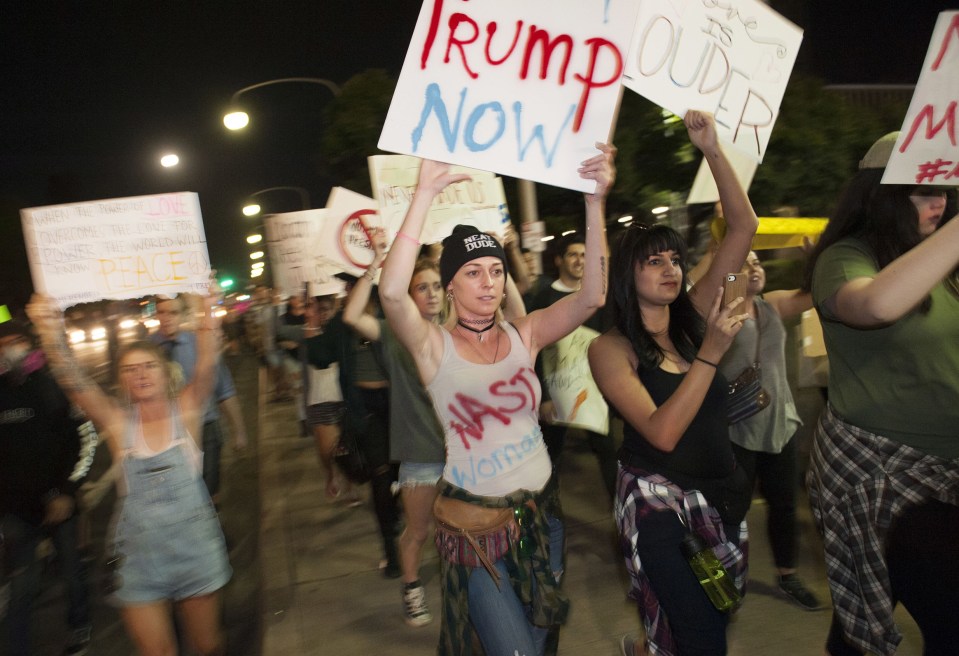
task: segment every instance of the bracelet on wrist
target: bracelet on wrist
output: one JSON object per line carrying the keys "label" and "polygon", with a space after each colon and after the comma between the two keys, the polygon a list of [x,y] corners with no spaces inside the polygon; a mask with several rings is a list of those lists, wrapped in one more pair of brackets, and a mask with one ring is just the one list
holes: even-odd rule
{"label": "bracelet on wrist", "polygon": [[418,246],[422,245],[420,241],[412,236],[401,231],[397,231],[397,238],[403,238],[411,242],[412,242]]}
{"label": "bracelet on wrist", "polygon": [[701,362],[714,368],[714,369],[718,369],[718,364],[705,359],[698,356],[695,356],[694,360]]}

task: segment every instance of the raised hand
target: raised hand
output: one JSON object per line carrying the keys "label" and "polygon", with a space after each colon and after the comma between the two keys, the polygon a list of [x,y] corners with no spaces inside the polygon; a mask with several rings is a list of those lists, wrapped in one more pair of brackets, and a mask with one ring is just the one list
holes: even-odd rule
{"label": "raised hand", "polygon": [[462,173],[454,174],[450,172],[450,165],[448,164],[427,159],[423,159],[420,167],[417,190],[427,190],[435,194],[437,194],[449,185],[458,182],[471,179],[470,175]]}
{"label": "raised hand", "polygon": [[30,302],[25,306],[26,313],[38,332],[42,333],[53,332],[62,332],[63,328],[63,315],[58,305],[53,297],[46,295],[34,293]]}
{"label": "raised hand", "polygon": [[691,143],[704,153],[718,146],[718,141],[714,116],[710,113],[697,110],[688,110],[683,120],[686,126]]}
{"label": "raised hand", "polygon": [[733,313],[734,309],[742,303],[744,299],[740,297],[733,300],[724,307],[722,303],[723,291],[722,287],[718,287],[709,313],[706,319],[706,329],[700,352],[708,360],[714,363],[719,361],[731,345],[736,335],[742,329],[743,323],[751,317],[748,313]]}
{"label": "raised hand", "polygon": [[616,147],[610,144],[597,143],[595,147],[602,152],[584,161],[578,170],[581,178],[594,180],[597,184],[593,194],[584,194],[588,200],[601,200],[605,199],[615,180],[616,172],[615,163]]}

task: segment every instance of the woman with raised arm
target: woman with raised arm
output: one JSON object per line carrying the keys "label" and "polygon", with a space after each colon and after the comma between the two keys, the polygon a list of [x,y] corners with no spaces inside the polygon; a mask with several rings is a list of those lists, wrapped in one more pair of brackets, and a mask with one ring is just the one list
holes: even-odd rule
{"label": "woman with raised arm", "polygon": [[[727,219],[727,234],[702,278],[687,292],[685,239],[667,225],[629,227],[613,250],[611,270],[614,327],[593,341],[588,352],[593,377],[606,398],[625,420],[615,507],[626,564],[632,580],[630,596],[638,601],[650,654],[725,654],[728,615],[712,605],[680,548],[687,533],[695,533],[716,553],[742,592],[745,581],[745,517],[750,491],[738,475],[728,434],[726,414],[727,381],[717,372],[717,364],[748,316],[733,310],[740,298],[721,308],[723,276],[742,269],[758,224],[749,201],[718,144],[713,116],[691,109],[684,118],[691,142],[703,153],[715,179]],[[623,653],[629,656],[643,652],[632,635],[623,638]]]}
{"label": "woman with raised arm", "polygon": [[107,438],[113,460],[121,463],[122,473],[118,481],[118,503],[112,524],[110,564],[114,567],[111,600],[120,610],[126,629],[141,654],[173,655],[178,649],[171,610],[175,611],[189,644],[201,655],[214,655],[226,653],[220,620],[220,591],[232,574],[218,517],[202,480],[202,454],[198,446],[205,409],[215,382],[215,368],[219,354],[218,323],[211,311],[214,299],[206,299],[197,334],[197,356],[195,374],[191,382],[178,391],[176,371],[156,344],[138,341],[121,348],[116,360],[117,378],[122,399],[110,397],[82,371],[66,341],[62,314],[52,298],[35,294],[28,308],[55,378],[71,400],[84,411]]}
{"label": "woman with raised arm", "polygon": [[596,182],[595,193],[586,195],[587,259],[583,288],[549,307],[509,322],[499,321],[505,289],[507,269],[504,251],[496,240],[470,226],[458,225],[444,241],[440,265],[441,282],[452,307],[451,316],[442,327],[423,317],[408,292],[419,246],[419,237],[432,200],[444,187],[467,177],[450,173],[448,165],[426,160],[422,162],[417,190],[384,267],[380,288],[381,303],[391,327],[411,355],[444,429],[447,455],[436,508],[444,597],[439,654],[471,655],[471,638],[474,627],[488,656],[543,655],[548,631],[564,622],[569,605],[558,588],[557,574],[562,570],[562,549],[550,548],[549,509],[543,504],[552,468],[538,425],[539,385],[532,365],[539,349],[565,336],[604,304],[606,288],[604,202],[614,176],[612,146],[597,145],[601,153],[583,162],[579,175]]}
{"label": "woman with raised arm", "polygon": [[922,630],[925,654],[956,654],[955,610],[959,607],[959,571],[954,565],[959,543],[959,432],[959,220],[946,220],[955,213],[954,188],[880,183],[898,134],[893,132],[875,143],[860,163],[860,170],[849,183],[810,260],[805,287],[810,290],[821,320],[830,367],[828,404],[819,418],[807,481],[813,513],[823,537],[834,616],[826,647],[830,655],[893,654],[902,636],[892,615],[896,603],[902,602]]}
{"label": "woman with raised arm", "polygon": [[[343,321],[365,339],[382,343],[384,366],[390,379],[390,460],[400,463],[398,476],[406,527],[397,540],[402,577],[405,621],[416,628],[432,621],[419,573],[422,549],[429,535],[433,507],[445,462],[444,435],[427,392],[421,383],[413,360],[385,319],[378,318],[367,311],[375,275],[385,259],[387,242],[383,228],[372,230],[373,261],[351,290],[344,307]],[[422,256],[417,259],[408,292],[423,319],[437,324],[445,307],[438,262]],[[506,305],[508,319],[526,314],[519,291],[510,279],[507,286],[510,302]]]}

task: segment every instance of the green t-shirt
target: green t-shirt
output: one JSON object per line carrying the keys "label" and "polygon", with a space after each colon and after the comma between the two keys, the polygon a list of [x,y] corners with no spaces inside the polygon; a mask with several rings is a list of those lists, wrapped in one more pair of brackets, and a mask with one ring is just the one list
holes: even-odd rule
{"label": "green t-shirt", "polygon": [[912,311],[891,325],[873,329],[858,329],[847,326],[832,318],[824,307],[824,301],[834,295],[844,283],[855,278],[875,276],[878,272],[876,261],[867,246],[858,240],[846,238],[827,248],[820,256],[815,267],[812,289],[814,302],[821,318],[830,367],[829,400],[840,416],[849,423],[936,456],[951,458],[959,457],[959,299],[940,282],[931,292],[932,303],[930,312]]}
{"label": "green t-shirt", "polygon": [[445,463],[445,437],[428,393],[421,383],[416,367],[411,355],[399,341],[387,322],[381,319],[380,324],[381,343],[384,351],[384,365],[390,378],[390,460],[402,462],[433,463]]}

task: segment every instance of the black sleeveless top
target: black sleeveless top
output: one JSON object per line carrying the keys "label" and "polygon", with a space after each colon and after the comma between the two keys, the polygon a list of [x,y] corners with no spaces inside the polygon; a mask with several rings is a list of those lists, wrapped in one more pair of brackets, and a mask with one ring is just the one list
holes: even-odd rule
{"label": "black sleeveless top", "polygon": [[[728,392],[728,382],[718,371],[714,376],[700,409],[672,452],[665,452],[653,446],[626,421],[624,428],[623,459],[625,463],[652,473],[663,475],[684,489],[695,489],[697,480],[726,478],[735,470],[735,460],[728,434],[728,425],[726,415],[726,399]],[[637,369],[639,377],[658,407],[664,404],[682,382],[686,374],[667,372],[658,367],[654,369],[641,369]]]}

